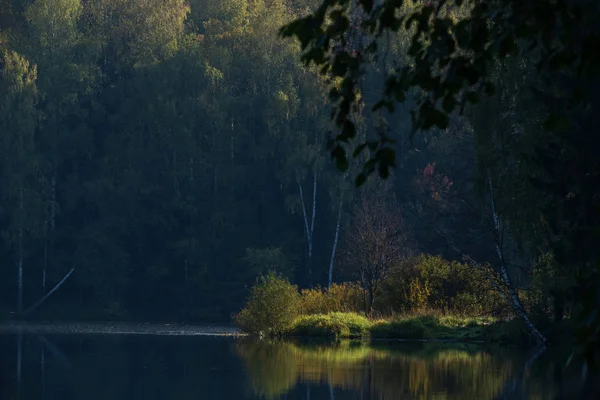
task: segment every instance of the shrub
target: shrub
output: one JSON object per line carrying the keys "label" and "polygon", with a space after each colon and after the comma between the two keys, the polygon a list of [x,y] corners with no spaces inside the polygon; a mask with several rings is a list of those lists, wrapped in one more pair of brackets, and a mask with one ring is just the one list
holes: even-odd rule
{"label": "shrub", "polygon": [[329,288],[322,288],[306,289],[302,290],[301,307],[302,314],[327,314],[333,312],[361,312],[364,308],[364,292],[358,283],[348,283],[334,284]]}
{"label": "shrub", "polygon": [[[491,313],[496,313],[506,305],[500,293],[494,290],[493,286],[486,276],[478,269],[455,261],[448,261],[438,256],[422,255],[398,266],[384,286],[378,305],[378,309],[408,312],[431,310],[467,315],[479,315]],[[490,270],[488,272],[492,277],[495,273]]]}
{"label": "shrub", "polygon": [[272,272],[267,275],[260,278],[257,284],[252,288],[250,296],[245,307],[234,318],[234,322],[244,331],[250,333],[260,333],[268,335],[280,335],[290,328],[293,322],[299,316],[300,302],[300,298],[297,287],[289,283],[287,279],[278,276]]}

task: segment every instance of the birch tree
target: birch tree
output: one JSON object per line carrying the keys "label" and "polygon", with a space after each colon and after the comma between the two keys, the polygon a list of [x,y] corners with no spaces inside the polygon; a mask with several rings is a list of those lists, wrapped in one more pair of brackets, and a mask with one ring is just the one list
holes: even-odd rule
{"label": "birch tree", "polygon": [[5,242],[12,251],[17,279],[17,312],[22,313],[24,305],[24,270],[26,269],[27,251],[31,240],[40,234],[41,201],[42,183],[40,179],[38,157],[35,150],[34,135],[38,117],[35,106],[37,102],[36,67],[16,52],[7,50],[0,46],[0,171],[3,188],[0,192],[3,206],[2,211],[3,217],[9,220],[8,228],[3,234]]}

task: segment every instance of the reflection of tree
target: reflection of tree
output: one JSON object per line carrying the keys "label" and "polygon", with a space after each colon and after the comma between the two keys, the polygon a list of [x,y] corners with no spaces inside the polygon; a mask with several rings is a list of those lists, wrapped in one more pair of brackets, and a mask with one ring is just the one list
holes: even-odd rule
{"label": "reflection of tree", "polygon": [[493,398],[501,392],[505,384],[518,368],[513,359],[508,360],[479,349],[472,350],[458,346],[449,348],[445,345],[411,343],[410,347],[375,347],[365,344],[345,342],[326,346],[308,345],[282,341],[249,341],[243,340],[236,343],[236,352],[245,362],[255,394],[269,398],[275,398],[288,392],[299,382],[328,385],[332,388],[351,390],[380,398],[430,398],[433,394],[440,399]]}
{"label": "reflection of tree", "polygon": [[287,343],[266,341],[265,342],[249,341],[242,340],[236,346],[236,351],[243,359],[246,363],[250,376],[252,388],[257,395],[269,398],[274,398],[290,390],[295,386],[297,379],[297,364],[295,359],[290,355],[294,352],[286,347],[293,345]]}

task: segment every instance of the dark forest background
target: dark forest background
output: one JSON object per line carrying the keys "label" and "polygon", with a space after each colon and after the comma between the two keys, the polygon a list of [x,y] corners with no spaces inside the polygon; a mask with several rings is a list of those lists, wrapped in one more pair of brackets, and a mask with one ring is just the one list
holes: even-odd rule
{"label": "dark forest background", "polygon": [[[242,305],[257,277],[274,268],[304,288],[328,284],[332,264],[334,282],[350,279],[342,257],[333,257],[346,246],[344,233],[352,226],[357,205],[383,184],[370,180],[361,190],[354,190],[354,176],[363,164],[359,158],[345,175],[337,171],[326,150],[326,136],[332,128],[326,81],[299,61],[299,45],[276,36],[280,27],[314,9],[316,2],[304,0],[0,0],[0,316],[26,308],[54,287],[73,267],[75,272],[49,300],[30,315],[35,318],[188,321],[229,319]],[[524,57],[499,63],[492,73],[498,85],[496,96],[482,101],[477,108],[451,120],[448,127],[412,136],[409,102],[398,106],[393,114],[363,110],[353,115],[359,138],[375,137],[381,128],[396,139],[397,166],[385,185],[387,196],[402,216],[402,228],[410,240],[410,250],[463,261],[465,254],[481,263],[497,263],[498,233],[494,226],[494,213],[506,220],[501,241],[515,285],[527,289],[537,276],[553,298],[568,301],[572,281],[568,270],[554,269],[549,238],[536,211],[556,201],[528,178],[550,176],[540,164],[526,162],[537,152],[543,130],[540,104],[526,88],[537,80],[533,67]],[[397,35],[383,43],[387,56],[370,65],[359,90],[364,104],[375,103],[389,60],[406,60],[407,36]],[[23,301],[19,306],[19,271],[23,271]]]}

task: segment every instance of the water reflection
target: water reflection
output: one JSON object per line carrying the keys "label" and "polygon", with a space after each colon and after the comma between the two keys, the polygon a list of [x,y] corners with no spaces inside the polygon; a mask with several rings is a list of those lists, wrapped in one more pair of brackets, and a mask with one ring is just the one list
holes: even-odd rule
{"label": "water reflection", "polygon": [[[338,391],[356,394],[346,398],[377,399],[490,399],[506,397],[510,398],[545,399],[561,398],[559,391],[564,382],[553,382],[548,373],[554,365],[543,359],[545,366],[541,371],[527,368],[527,353],[520,356],[505,350],[487,351],[475,346],[456,344],[427,343],[381,344],[372,345],[347,341],[334,344],[317,344],[276,341],[241,340],[236,343],[236,351],[246,364],[251,386],[256,396],[272,399],[294,392],[296,386],[328,387],[329,397],[333,399]],[[578,394],[575,389],[570,395]]]}
{"label": "water reflection", "polygon": [[502,396],[515,399],[596,398],[583,395],[584,384],[576,372],[560,368],[562,357],[555,358],[547,352],[528,367],[529,354],[504,348],[493,350],[468,345],[412,343],[397,344],[381,343],[341,342],[332,344],[272,341],[224,337],[128,335],[36,335],[15,333],[0,335],[0,399],[88,400],[101,399],[123,400],[142,399],[204,400],[276,398],[312,400],[379,399],[492,399]]}

